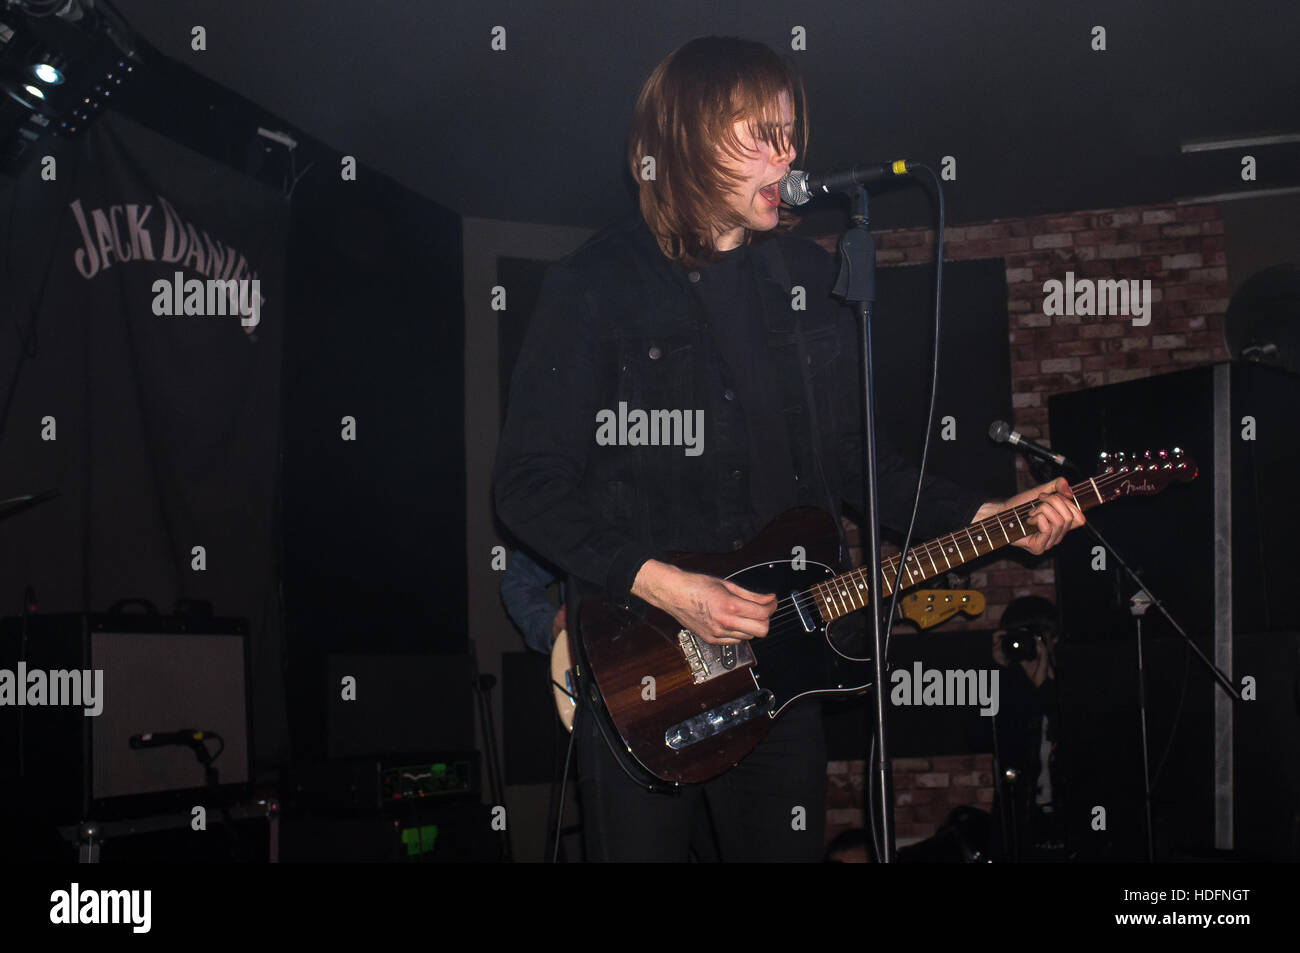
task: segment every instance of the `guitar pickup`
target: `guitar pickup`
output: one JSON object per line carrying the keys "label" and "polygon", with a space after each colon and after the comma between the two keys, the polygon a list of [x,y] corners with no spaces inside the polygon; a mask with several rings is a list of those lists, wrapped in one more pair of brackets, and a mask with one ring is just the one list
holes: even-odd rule
{"label": "guitar pickup", "polygon": [[670,727],[665,733],[665,745],[674,750],[680,750],[719,734],[761,715],[769,715],[774,705],[774,697],[771,691],[761,689],[744,695],[718,707],[702,713]]}
{"label": "guitar pickup", "polygon": [[807,632],[817,631],[819,619],[814,618],[815,607],[813,598],[798,591],[791,591],[790,598],[800,618],[801,623]]}

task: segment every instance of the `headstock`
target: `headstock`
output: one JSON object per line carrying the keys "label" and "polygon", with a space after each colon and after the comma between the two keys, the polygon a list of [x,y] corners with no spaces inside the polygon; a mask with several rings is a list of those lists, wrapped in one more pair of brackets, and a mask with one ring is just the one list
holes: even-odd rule
{"label": "headstock", "polygon": [[985,602],[983,594],[974,590],[918,590],[902,597],[899,604],[899,610],[904,617],[922,629],[933,627],[960,612],[974,617],[984,612]]}
{"label": "headstock", "polygon": [[1171,482],[1188,482],[1195,478],[1198,471],[1194,460],[1180,448],[1175,447],[1171,450],[1147,451],[1140,455],[1134,454],[1102,452],[1099,456],[1098,470],[1095,482],[1103,500],[1112,500],[1120,497],[1153,495],[1163,491]]}

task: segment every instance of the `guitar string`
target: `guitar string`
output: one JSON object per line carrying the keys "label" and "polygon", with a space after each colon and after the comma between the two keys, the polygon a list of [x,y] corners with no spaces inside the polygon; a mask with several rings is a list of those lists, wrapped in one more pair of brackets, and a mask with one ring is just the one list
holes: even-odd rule
{"label": "guitar string", "polygon": [[[1034,501],[1007,510],[949,534],[914,546],[909,552],[909,561],[918,567],[915,573],[904,568],[904,573],[911,581],[899,584],[910,587],[935,576],[938,572],[926,575],[916,554],[920,551],[937,568],[937,557],[951,567],[944,554],[944,541],[951,539],[956,546],[958,556],[964,555],[957,533],[965,533],[976,555],[961,559],[959,565],[995,551],[1011,542],[1009,529],[1018,531],[1017,540],[1031,534],[1024,529],[1024,521],[1041,502]],[[801,593],[799,602],[792,596],[778,601],[777,608],[769,618],[769,640],[774,623],[786,629],[786,623],[798,621],[798,628],[790,631],[807,632],[802,621],[803,609],[818,609],[818,615],[809,618],[830,622],[865,608],[869,600],[854,605],[853,594],[860,593],[868,570],[860,567],[812,585]],[[1158,471],[1125,469],[1096,477],[1070,488],[1074,495],[1090,490],[1097,500],[1086,505],[1090,508],[1105,502],[1099,488],[1140,475],[1149,476]],[[884,596],[892,595],[892,580],[897,577],[900,554],[894,554],[882,561],[882,571],[886,571],[882,587]],[[826,595],[834,598],[819,596],[816,591],[836,579],[843,581],[847,579],[855,585],[851,589],[827,590]],[[1003,543],[995,544],[987,525],[991,523],[1002,531],[1005,538]],[[980,535],[991,547],[983,553],[971,533],[972,528],[978,528]],[[837,613],[834,619],[825,619],[820,611],[819,601],[824,602]],[[1173,469],[1186,469],[1186,462],[1173,464]],[[1011,516],[1015,516],[1017,526],[1009,526]]]}
{"label": "guitar string", "polygon": [[[797,600],[792,596],[778,602],[777,608],[769,618],[769,629],[774,622],[782,623],[801,618],[800,608],[811,608],[819,611],[813,619],[822,619],[819,603],[825,603],[841,617],[866,607],[869,601],[854,605],[854,594],[860,595],[867,571],[861,567],[812,585],[798,594],[801,598]],[[943,541],[951,537],[960,555],[963,551],[955,533],[916,545],[909,552],[909,561],[919,566],[916,572],[903,571],[912,578],[921,582],[938,574],[924,575],[916,556],[919,551],[925,552],[925,557],[934,561],[936,546],[939,560],[943,558]],[[1002,522],[996,515],[957,531],[964,532],[970,537],[970,546],[976,554],[962,559],[961,565],[981,555],[985,555],[1008,543],[994,544],[987,551],[981,552],[980,546],[970,534],[971,528],[977,528],[980,538],[992,545],[992,537],[986,524],[993,522],[1006,531]],[[1016,515],[1018,524],[1029,517],[1036,504],[1023,504],[998,516]],[[900,553],[884,559],[881,570],[886,572],[886,581],[896,576]],[[852,583],[852,588],[825,589],[834,579]],[[889,589],[884,595],[892,594],[891,584],[885,581],[882,589]],[[782,609],[782,602],[791,604],[789,609]],[[825,590],[825,595],[817,594],[819,589]],[[1017,539],[1029,534],[1021,532]],[[798,627],[803,628],[802,619]],[[905,581],[903,585],[913,584]]]}

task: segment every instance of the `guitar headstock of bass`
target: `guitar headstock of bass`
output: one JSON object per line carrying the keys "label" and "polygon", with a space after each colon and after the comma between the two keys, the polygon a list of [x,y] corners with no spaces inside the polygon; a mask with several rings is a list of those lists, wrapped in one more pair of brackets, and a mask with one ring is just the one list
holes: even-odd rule
{"label": "guitar headstock of bass", "polygon": [[1181,448],[1175,447],[1171,450],[1147,451],[1141,454],[1112,453],[1102,452],[1099,456],[1098,472],[1094,480],[1104,501],[1122,497],[1155,495],[1174,482],[1189,482],[1197,476],[1198,470],[1195,461]]}

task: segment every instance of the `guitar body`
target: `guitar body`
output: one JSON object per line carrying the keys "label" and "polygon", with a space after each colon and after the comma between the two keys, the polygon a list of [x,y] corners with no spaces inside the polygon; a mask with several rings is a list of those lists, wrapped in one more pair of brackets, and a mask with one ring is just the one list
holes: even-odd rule
{"label": "guitar body", "polygon": [[550,680],[558,717],[567,731],[572,732],[576,705],[576,689],[572,671],[571,657],[567,630],[561,630],[552,647],[549,664]]}
{"label": "guitar body", "polygon": [[769,622],[769,636],[735,646],[711,646],[687,632],[668,614],[651,607],[642,621],[622,621],[605,602],[585,600],[581,612],[582,641],[589,669],[611,724],[636,762],[653,776],[671,782],[700,782],[722,773],[754,749],[788,705],[822,694],[860,693],[869,687],[873,669],[869,663],[849,661],[838,654],[861,655],[856,645],[838,644],[809,597],[791,600],[791,595],[836,576],[838,536],[833,519],[821,510],[802,508],[785,513],[740,551],[717,555],[685,555],[668,559],[682,569],[724,578],[757,593],[776,593],[779,603]]}

